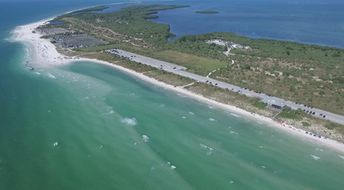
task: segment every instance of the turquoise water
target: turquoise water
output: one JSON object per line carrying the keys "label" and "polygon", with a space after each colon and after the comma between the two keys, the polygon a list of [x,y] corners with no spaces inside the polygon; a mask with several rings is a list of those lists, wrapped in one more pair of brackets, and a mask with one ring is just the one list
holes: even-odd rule
{"label": "turquoise water", "polygon": [[[342,154],[321,146],[300,139],[265,125],[193,100],[144,82],[105,66],[87,62],[80,62],[64,66],[38,69],[39,74],[26,70],[23,64],[25,49],[22,45],[1,40],[0,46],[0,190],[81,189],[229,189],[341,189],[344,185],[344,160]],[[17,15],[13,22],[6,21],[7,25],[2,25],[1,36],[6,37],[14,25],[32,21],[25,15],[30,14],[35,20],[50,16],[48,11],[55,12],[68,10],[68,6],[46,6],[51,8],[46,11],[27,8],[22,14]]]}

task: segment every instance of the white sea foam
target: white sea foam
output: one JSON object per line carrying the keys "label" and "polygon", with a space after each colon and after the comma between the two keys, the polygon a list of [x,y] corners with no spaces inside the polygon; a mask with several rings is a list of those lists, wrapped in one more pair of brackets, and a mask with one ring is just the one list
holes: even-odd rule
{"label": "white sea foam", "polygon": [[48,77],[54,79],[56,79],[56,76],[52,75],[54,74],[48,73],[47,72]]}
{"label": "white sea foam", "polygon": [[340,158],[344,160],[344,155],[338,155]]}
{"label": "white sea foam", "polygon": [[213,118],[209,118],[209,121],[213,121],[211,122],[217,121]]}
{"label": "white sea foam", "polygon": [[194,113],[193,112],[189,112],[190,115],[194,115]]}
{"label": "white sea foam", "polygon": [[137,125],[137,120],[134,118],[123,118],[121,121],[122,123],[129,126],[133,126]]}
{"label": "white sea foam", "polygon": [[183,98],[187,98],[187,96],[185,94],[181,93],[177,93],[178,96]]}
{"label": "white sea foam", "polygon": [[200,147],[206,151],[206,153],[208,156],[212,154],[215,149],[211,147],[201,143],[200,146]]}
{"label": "white sea foam", "polygon": [[229,114],[235,117],[239,118],[240,116],[234,113],[231,113]]}
{"label": "white sea foam", "polygon": [[171,169],[176,169],[176,166],[174,165],[172,165],[172,163],[168,161],[167,164]]}
{"label": "white sea foam", "polygon": [[201,143],[200,146],[205,149],[212,151],[215,149],[211,147]]}
{"label": "white sea foam", "polygon": [[147,135],[142,135],[142,138],[143,142],[148,143],[150,139]]}
{"label": "white sea foam", "polygon": [[[105,110],[107,111],[103,114],[106,115],[110,115],[115,113],[115,111],[110,107],[109,107]],[[126,123],[128,125],[127,123],[123,121],[124,119],[121,120],[122,123]]]}
{"label": "white sea foam", "polygon": [[53,146],[56,147],[60,144],[56,141],[56,142],[53,143]]}
{"label": "white sea foam", "polygon": [[186,119],[187,117],[186,116],[182,116],[182,119]]}
{"label": "white sea foam", "polygon": [[321,158],[315,155],[309,155],[315,160],[319,160]]}

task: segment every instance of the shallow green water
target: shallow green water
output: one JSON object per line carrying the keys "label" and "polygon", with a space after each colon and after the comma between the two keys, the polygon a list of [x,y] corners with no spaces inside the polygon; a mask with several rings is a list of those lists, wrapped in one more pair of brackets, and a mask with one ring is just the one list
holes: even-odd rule
{"label": "shallow green water", "polygon": [[1,70],[0,129],[0,189],[12,190],[19,189],[152,189],[342,189],[344,182],[344,160],[341,155],[324,147],[310,143],[258,123],[176,94],[151,85],[102,65],[84,62],[60,67],[38,69],[39,74],[25,70],[21,55],[25,50],[18,45],[13,45],[12,50],[16,53]]}

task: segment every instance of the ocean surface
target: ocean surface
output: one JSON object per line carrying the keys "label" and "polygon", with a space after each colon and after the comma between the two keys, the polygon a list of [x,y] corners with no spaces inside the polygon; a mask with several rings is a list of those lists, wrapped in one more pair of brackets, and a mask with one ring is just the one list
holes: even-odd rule
{"label": "ocean surface", "polygon": [[79,62],[64,66],[39,68],[34,72],[29,71],[23,66],[28,52],[24,45],[8,41],[12,29],[16,26],[45,18],[73,9],[100,3],[79,1],[71,2],[44,1],[39,3],[21,2],[0,2],[0,186],[0,190],[73,190],[77,189],[92,190],[169,189],[271,189],[296,190],[300,189],[329,190],[341,190],[344,185],[344,154],[299,138],[268,126],[255,120],[249,120],[242,116],[222,110],[143,82],[138,79],[105,66],[89,62]]}
{"label": "ocean surface", "polygon": [[[191,5],[187,8],[165,11],[158,13],[159,17],[156,21],[162,23],[166,23],[171,25],[171,31],[178,37],[185,35],[196,34],[200,34],[212,32],[231,32],[249,37],[284,40],[313,44],[344,48],[344,0],[215,0],[177,0],[173,3],[178,4]],[[199,14],[194,12],[199,10],[215,10],[219,12],[218,14]]]}

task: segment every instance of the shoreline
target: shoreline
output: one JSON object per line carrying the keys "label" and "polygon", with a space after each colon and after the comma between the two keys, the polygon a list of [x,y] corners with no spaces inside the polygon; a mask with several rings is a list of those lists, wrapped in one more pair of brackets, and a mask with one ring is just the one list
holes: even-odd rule
{"label": "shoreline", "polygon": [[36,32],[33,32],[35,28],[55,18],[53,17],[25,25],[17,26],[11,33],[10,41],[23,43],[28,48],[28,58],[30,58],[30,66],[37,66],[42,67],[57,66],[74,62],[85,61],[106,65],[110,67],[140,79],[146,82],[174,92],[175,93],[179,93],[185,95],[189,98],[217,107],[223,110],[241,115],[251,120],[262,121],[270,127],[283,130],[284,131],[308,141],[321,144],[338,151],[344,154],[344,144],[331,139],[315,137],[307,134],[305,130],[299,129],[292,126],[280,123],[270,118],[253,113],[231,105],[218,102],[187,90],[180,87],[176,87],[145,75],[121,66],[104,61],[95,59],[84,58],[76,56],[77,57],[70,57],[60,54],[57,50],[54,44],[51,43],[50,40],[41,38],[42,35]]}

